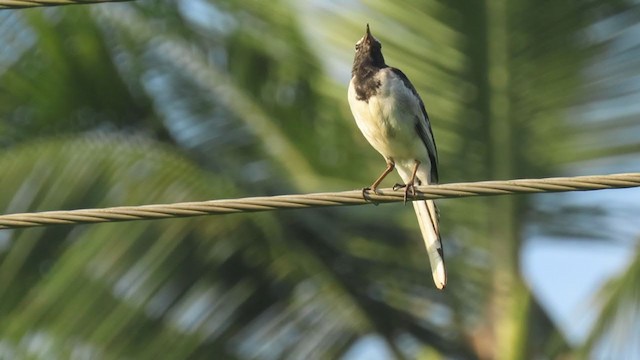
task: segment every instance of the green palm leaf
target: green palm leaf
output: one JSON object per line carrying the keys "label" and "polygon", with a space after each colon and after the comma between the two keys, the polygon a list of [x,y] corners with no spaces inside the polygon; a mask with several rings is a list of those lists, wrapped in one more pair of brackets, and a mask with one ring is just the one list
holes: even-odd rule
{"label": "green palm leaf", "polygon": [[[405,70],[423,96],[431,116],[439,148],[444,181],[546,176],[593,159],[636,152],[634,143],[590,142],[594,134],[615,138],[616,132],[634,129],[633,112],[616,114],[615,122],[567,120],[567,111],[607,99],[620,78],[633,73],[632,61],[620,54],[622,64],[598,76],[584,76],[614,40],[605,36],[593,42],[585,36],[608,20],[625,27],[637,20],[620,2],[505,2],[482,3],[425,1],[347,3],[305,20],[305,5],[256,1],[162,1],[17,13],[2,19],[11,26],[0,37],[14,52],[0,49],[0,129],[1,207],[10,212],[168,202],[361,186],[370,182],[384,164],[357,132],[345,102],[351,49],[368,21],[383,44],[388,62]],[[561,234],[563,223],[547,226],[545,209],[561,203],[554,199],[540,207],[531,196],[442,202],[451,283],[445,294],[433,290],[412,214],[400,205],[260,214],[71,227],[67,226],[1,232],[0,286],[1,354],[11,357],[58,357],[210,358],[213,353],[225,358],[337,358],[364,339],[378,335],[398,358],[435,353],[458,358],[506,358],[553,357],[568,350],[566,342],[520,275],[519,257],[525,226],[542,225]],[[631,87],[616,94],[618,100],[636,94]],[[601,211],[579,212],[587,220]]]}

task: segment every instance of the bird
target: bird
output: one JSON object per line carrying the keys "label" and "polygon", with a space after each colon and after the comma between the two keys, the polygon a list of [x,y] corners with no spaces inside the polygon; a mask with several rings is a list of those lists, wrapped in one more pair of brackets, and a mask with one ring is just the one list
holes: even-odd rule
{"label": "bird", "polygon": [[[386,168],[371,186],[363,189],[363,197],[368,190],[376,193],[379,185],[387,175],[396,169],[405,184],[395,184],[394,189],[404,188],[405,204],[408,196],[416,194],[415,185],[436,184],[438,181],[438,164],[437,150],[429,118],[422,100],[415,87],[401,70],[387,65],[381,51],[382,45],[371,33],[368,23],[365,34],[355,45],[355,54],[348,91],[348,100],[351,111],[358,127],[371,146],[381,154],[386,162]],[[434,282],[437,288],[441,290],[446,286],[447,278],[438,220],[439,215],[435,203],[431,200],[412,201],[430,262]]]}

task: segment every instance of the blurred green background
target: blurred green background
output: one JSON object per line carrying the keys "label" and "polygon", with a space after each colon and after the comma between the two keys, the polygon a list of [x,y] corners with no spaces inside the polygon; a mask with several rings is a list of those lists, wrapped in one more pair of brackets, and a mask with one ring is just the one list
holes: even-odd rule
{"label": "blurred green background", "polygon": [[[403,69],[421,93],[430,114],[439,151],[441,182],[637,171],[640,151],[640,9],[635,1],[548,0],[442,1],[311,1],[151,0],[128,3],[0,11],[0,213],[131,205],[354,189],[369,185],[385,164],[357,130],[345,99],[354,47],[368,21],[390,65]],[[639,191],[631,189],[605,192],[444,200],[439,202],[450,281],[444,293],[435,290],[413,211],[399,204],[231,215],[183,219],[0,231],[0,358],[23,359],[189,359],[440,359],[530,359],[629,358],[640,353],[640,308]],[[572,252],[592,248],[595,259],[603,248],[618,248],[625,255],[611,259],[618,270],[583,300],[573,319],[590,318],[576,338],[556,305],[539,300],[550,288],[562,300],[584,276],[566,277],[563,270],[591,266],[571,257]],[[542,271],[530,276],[523,260],[538,243],[550,250],[570,246],[559,272],[543,272],[553,266],[539,256],[529,265]]]}

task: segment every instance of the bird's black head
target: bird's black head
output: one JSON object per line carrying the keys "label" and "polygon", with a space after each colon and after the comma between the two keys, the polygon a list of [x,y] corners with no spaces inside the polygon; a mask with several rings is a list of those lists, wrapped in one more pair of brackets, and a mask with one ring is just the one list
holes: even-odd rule
{"label": "bird's black head", "polygon": [[367,26],[365,35],[355,44],[355,55],[352,72],[355,73],[358,68],[365,67],[371,67],[382,68],[386,66],[381,50],[382,46],[380,42],[371,34],[368,23]]}

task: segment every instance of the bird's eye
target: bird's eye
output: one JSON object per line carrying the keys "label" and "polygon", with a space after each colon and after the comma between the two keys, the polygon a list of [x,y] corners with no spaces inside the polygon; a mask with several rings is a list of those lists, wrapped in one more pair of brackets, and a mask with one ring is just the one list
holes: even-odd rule
{"label": "bird's eye", "polygon": [[356,51],[360,48],[360,44],[359,43],[355,45],[355,49]]}

